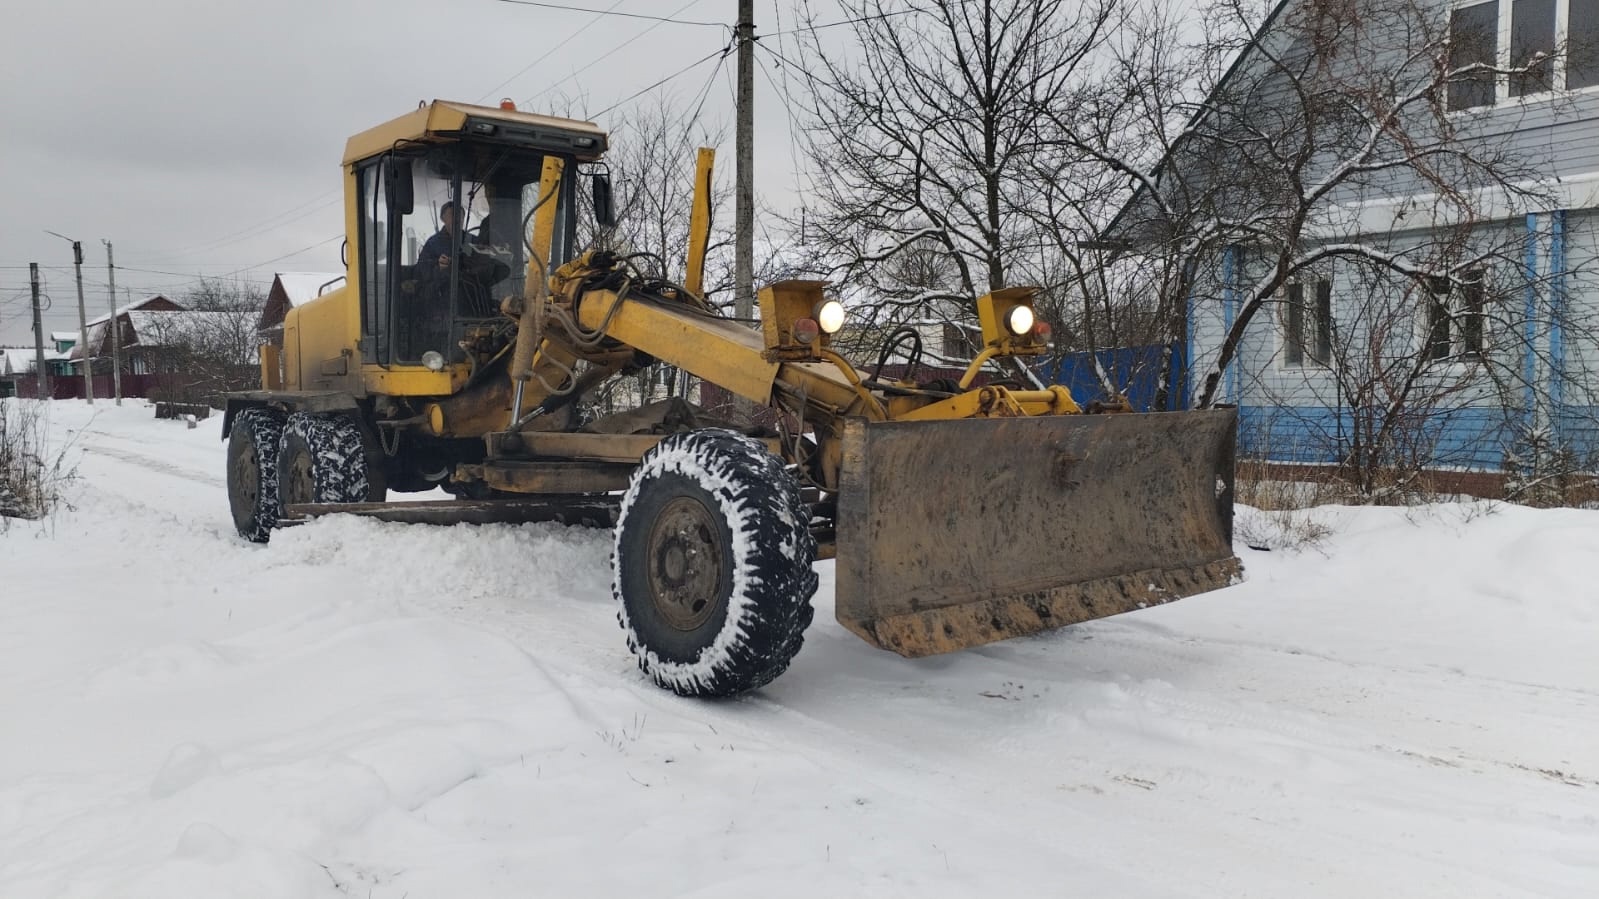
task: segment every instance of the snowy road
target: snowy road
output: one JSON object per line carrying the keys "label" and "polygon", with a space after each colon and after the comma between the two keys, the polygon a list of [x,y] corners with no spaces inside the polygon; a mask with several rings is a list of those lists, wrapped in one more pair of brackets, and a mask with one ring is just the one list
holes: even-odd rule
{"label": "snowy road", "polygon": [[627,654],[609,597],[609,534],[550,525],[431,528],[332,518],[282,532],[265,548],[237,540],[228,518],[217,418],[195,430],[101,402],[92,421],[82,404],[54,403],[50,427],[78,465],[72,508],[43,528],[13,524],[0,544],[0,896],[478,897],[648,894],[667,896],[1595,896],[1599,881],[1599,512],[1335,509],[1326,553],[1243,553],[1248,583],[1164,607],[931,660],[909,661],[869,648],[832,621],[830,564],[822,564],[817,620],[791,670],[763,692],[731,702],[682,701],[647,684]]}

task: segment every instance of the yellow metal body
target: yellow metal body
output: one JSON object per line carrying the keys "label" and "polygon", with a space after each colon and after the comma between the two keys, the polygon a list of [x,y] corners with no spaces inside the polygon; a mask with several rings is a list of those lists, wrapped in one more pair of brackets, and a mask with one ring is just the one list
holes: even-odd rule
{"label": "yellow metal body", "polygon": [[[597,161],[606,146],[606,133],[593,123],[490,107],[434,100],[412,112],[349,138],[343,160],[345,227],[348,243],[346,286],[328,292],[288,312],[285,318],[281,381],[262,376],[265,388],[295,391],[341,390],[356,396],[447,397],[460,391],[468,380],[469,368],[459,364],[437,373],[419,365],[362,364],[359,350],[361,331],[359,288],[364,276],[356,239],[360,229],[356,166],[401,144],[447,143],[460,140],[468,120],[491,120],[497,127],[554,131],[591,141],[588,148],[573,146],[569,155],[573,162]],[[554,227],[555,203],[542,205],[537,221],[544,236],[542,258],[547,260]],[[558,168],[564,163],[560,156],[549,155]],[[479,416],[467,415],[458,420],[474,420]],[[545,281],[541,267],[538,282]]]}
{"label": "yellow metal body", "polygon": [[401,142],[424,142],[459,138],[469,118],[492,120],[502,127],[529,129],[557,129],[563,132],[576,132],[594,139],[587,149],[575,146],[568,152],[579,162],[595,161],[600,158],[606,145],[606,132],[593,123],[498,108],[455,102],[434,100],[405,115],[355,135],[348,140],[343,161],[346,167],[382,154]]}
{"label": "yellow metal body", "polygon": [[[347,285],[291,311],[285,321],[284,388],[419,400],[392,427],[413,427],[430,436],[484,439],[484,460],[455,464],[454,479],[520,494],[623,490],[633,460],[655,442],[650,437],[565,434],[537,440],[531,431],[562,426],[563,400],[652,357],[784,415],[778,446],[818,502],[820,554],[837,559],[836,615],[845,626],[875,645],[908,655],[941,652],[1125,611],[1225,585],[1239,570],[1230,550],[1233,410],[1157,415],[1085,415],[1063,386],[1025,391],[992,384],[968,389],[987,361],[1043,353],[1046,343],[1035,329],[1017,336],[1004,327],[1009,311],[1032,302],[1032,288],[1001,289],[977,300],[984,345],[955,392],[869,382],[821,336],[802,341],[794,322],[812,316],[826,285],[815,281],[782,281],[760,290],[761,329],[721,317],[701,299],[713,155],[703,149],[698,158],[686,287],[634,287],[634,275],[614,255],[591,253],[548,271],[556,218],[554,201],[534,211],[525,292],[504,302],[501,337],[515,323],[514,343],[495,342],[492,358],[435,372],[421,367],[360,364],[359,253],[352,252]],[[347,234],[359,234],[355,165],[403,141],[454,141],[471,122],[490,118],[510,128],[556,127],[604,145],[604,134],[591,125],[459,104],[435,103],[350,139],[345,158]],[[545,153],[539,196],[560,197],[562,183],[585,155]],[[264,382],[275,367],[262,355]]]}
{"label": "yellow metal body", "polygon": [[694,197],[691,210],[685,282],[684,287],[694,296],[703,296],[703,277],[711,224],[710,189],[714,168],[714,150],[710,148],[700,148],[697,155]]}
{"label": "yellow metal body", "polygon": [[[538,203],[533,213],[534,224],[525,282],[532,294],[523,298],[513,356],[510,365],[511,379],[516,382],[511,410],[504,425],[509,429],[514,428],[523,410],[525,382],[536,378],[546,394],[553,393],[572,372],[570,367],[563,366],[563,374],[552,379],[540,372],[535,356],[543,336],[544,304],[550,280],[549,263],[556,217],[556,202],[564,169],[564,162],[556,157],[546,157],[542,168]],[[538,362],[547,368],[555,362],[548,352],[539,353]]]}
{"label": "yellow metal body", "polygon": [[1000,289],[978,298],[977,306],[985,349],[994,349],[1004,354],[1023,355],[1037,355],[1046,351],[1047,345],[1032,332],[1022,335],[1012,335],[1004,324],[1006,316],[1018,306],[1031,306],[1037,288],[1023,286]]}

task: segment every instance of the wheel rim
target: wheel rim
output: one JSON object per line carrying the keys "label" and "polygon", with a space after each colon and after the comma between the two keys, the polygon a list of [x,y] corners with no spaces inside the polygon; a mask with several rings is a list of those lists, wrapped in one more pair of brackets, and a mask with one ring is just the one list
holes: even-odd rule
{"label": "wheel rim", "polygon": [[253,515],[260,497],[260,485],[259,456],[253,444],[247,444],[233,459],[232,482],[235,486],[235,513],[244,512],[246,517]]}
{"label": "wheel rim", "polygon": [[314,503],[314,479],[312,471],[312,461],[306,452],[291,452],[287,471],[286,496],[290,503]]}
{"label": "wheel rim", "polygon": [[721,604],[722,592],[723,549],[718,541],[719,521],[704,504],[691,497],[677,497],[668,502],[656,519],[650,534],[648,568],[652,603],[664,620],[674,628],[683,631],[696,630],[710,620]]}

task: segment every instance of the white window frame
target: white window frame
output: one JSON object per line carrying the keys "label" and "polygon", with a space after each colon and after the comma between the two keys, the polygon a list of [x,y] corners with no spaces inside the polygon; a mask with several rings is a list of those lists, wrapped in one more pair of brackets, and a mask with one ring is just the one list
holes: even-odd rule
{"label": "white window frame", "polygon": [[1463,291],[1455,289],[1455,281],[1450,281],[1450,290],[1445,296],[1445,307],[1449,315],[1449,353],[1441,357],[1432,357],[1432,306],[1438,296],[1430,284],[1423,285],[1424,301],[1421,308],[1418,325],[1419,337],[1419,351],[1425,355],[1428,366],[1459,366],[1479,363],[1488,356],[1492,348],[1488,305],[1489,285],[1493,284],[1492,270],[1485,266],[1464,271],[1454,280],[1469,284],[1474,278],[1481,286],[1478,328],[1478,348],[1469,347],[1466,342],[1465,325],[1466,311],[1458,307],[1465,295]]}
{"label": "white window frame", "polygon": [[[1331,276],[1311,273],[1292,278],[1282,289],[1282,297],[1279,336],[1278,368],[1287,371],[1330,371],[1336,350],[1334,322],[1337,314],[1336,292]],[[1319,330],[1319,320],[1316,295],[1319,284],[1326,284],[1328,289],[1327,359],[1317,360],[1314,355],[1314,338]],[[1312,341],[1309,345],[1303,339],[1306,335],[1294,335],[1291,330],[1290,317],[1294,303],[1291,290],[1297,285],[1300,289],[1300,303],[1302,307],[1301,328],[1309,327]],[[1301,361],[1290,361],[1289,351],[1296,346],[1301,350]]]}
{"label": "white window frame", "polygon": [[[1568,89],[1566,85],[1569,32],[1570,0],[1555,0],[1554,45],[1556,53],[1551,68],[1551,89],[1514,97],[1510,93],[1510,75],[1495,76],[1494,101],[1492,105],[1468,107],[1449,111],[1449,115],[1462,115],[1477,114],[1502,107],[1546,102],[1561,95],[1573,93],[1599,92],[1599,84]],[[1514,0],[1486,0],[1496,3],[1496,66],[1507,69],[1511,64],[1511,44]],[[1456,10],[1481,5],[1485,0],[1453,0],[1445,10],[1445,29],[1450,29],[1450,20]]]}

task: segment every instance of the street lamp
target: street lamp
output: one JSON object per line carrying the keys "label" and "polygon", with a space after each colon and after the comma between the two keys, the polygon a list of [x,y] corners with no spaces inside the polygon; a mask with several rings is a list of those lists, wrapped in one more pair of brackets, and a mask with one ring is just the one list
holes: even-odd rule
{"label": "street lamp", "polygon": [[74,257],[80,326],[79,345],[83,368],[84,387],[86,403],[92,405],[94,401],[93,385],[87,336],[86,316],[82,274],[81,268],[83,261],[81,242],[46,229],[45,233],[68,241],[72,244]]}

